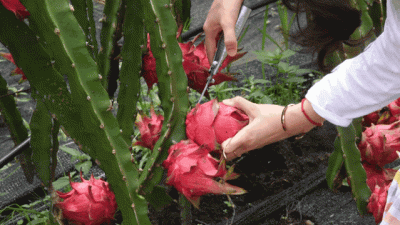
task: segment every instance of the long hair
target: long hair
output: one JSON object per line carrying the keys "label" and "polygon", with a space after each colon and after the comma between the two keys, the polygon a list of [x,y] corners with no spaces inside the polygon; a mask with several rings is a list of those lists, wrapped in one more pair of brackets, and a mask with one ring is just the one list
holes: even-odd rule
{"label": "long hair", "polygon": [[[314,54],[317,53],[317,62],[318,66],[321,71],[328,72],[332,69],[332,65],[325,65],[324,62],[326,56],[337,50],[343,51],[343,43],[352,46],[358,46],[364,43],[370,35],[368,35],[358,40],[349,40],[351,35],[361,24],[361,12],[355,8],[350,4],[350,0],[282,0],[283,4],[290,10],[296,13],[298,29],[295,33],[290,34],[291,39],[293,42],[302,46],[304,51],[310,52]],[[309,16],[307,22],[307,26],[304,28],[300,27],[299,16],[301,12],[306,12]]]}

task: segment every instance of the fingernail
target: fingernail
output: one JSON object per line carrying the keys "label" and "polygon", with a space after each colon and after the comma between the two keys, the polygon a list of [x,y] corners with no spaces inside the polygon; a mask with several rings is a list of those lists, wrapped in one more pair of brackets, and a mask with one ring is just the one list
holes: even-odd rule
{"label": "fingernail", "polygon": [[229,99],[226,99],[221,102],[225,104],[225,105],[229,105],[233,102]]}
{"label": "fingernail", "polygon": [[231,55],[231,57],[236,55],[236,53],[235,49],[227,49],[227,52],[230,57]]}

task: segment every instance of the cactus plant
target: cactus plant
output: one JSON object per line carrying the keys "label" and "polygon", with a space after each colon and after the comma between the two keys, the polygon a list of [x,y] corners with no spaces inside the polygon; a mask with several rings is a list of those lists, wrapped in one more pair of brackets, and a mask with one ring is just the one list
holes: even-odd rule
{"label": "cactus plant", "polygon": [[[73,139],[80,149],[94,158],[105,172],[111,187],[114,192],[124,220],[124,224],[151,224],[147,215],[147,202],[143,193],[150,194],[153,187],[160,182],[163,171],[160,165],[167,155],[167,150],[174,141],[179,141],[185,137],[184,121],[188,108],[188,100],[186,76],[182,67],[182,58],[176,35],[178,27],[174,17],[173,5],[168,1],[107,1],[104,12],[100,51],[98,54],[93,15],[93,2],[73,0],[71,5],[63,0],[35,2],[23,0],[22,3],[30,13],[28,26],[0,3],[0,28],[8,31],[0,33],[0,40],[14,56],[16,64],[25,72],[31,86],[35,89],[34,97],[38,103],[37,110],[31,125],[36,166],[44,173],[40,176],[47,184],[53,176],[52,171],[45,171],[46,167],[56,163],[55,156],[58,144],[56,138],[59,125]],[[136,104],[140,87],[139,81],[141,66],[141,57],[145,31],[143,18],[146,25],[146,32],[150,32],[155,39],[153,49],[157,59],[157,72],[160,83],[160,96],[165,117],[161,136],[146,167],[144,172],[140,173],[132,160],[130,149],[136,112]],[[120,73],[120,92],[118,96],[118,108],[117,116],[113,116],[113,105],[109,98],[107,79],[113,67]],[[120,60],[109,59],[116,54],[115,45],[123,33],[124,43],[121,51],[122,61],[121,71],[113,65]],[[46,141],[37,141],[41,131],[46,136]],[[46,162],[39,167],[38,160]],[[153,18],[164,18],[161,22]],[[39,151],[45,149],[54,149],[51,151]],[[180,6],[180,11],[188,11]],[[42,119],[48,122],[42,124]]]}

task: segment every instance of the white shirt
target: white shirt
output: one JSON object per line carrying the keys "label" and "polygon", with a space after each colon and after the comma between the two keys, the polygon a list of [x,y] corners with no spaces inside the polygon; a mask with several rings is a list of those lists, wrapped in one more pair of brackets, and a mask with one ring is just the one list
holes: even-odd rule
{"label": "white shirt", "polygon": [[374,41],[359,55],[351,59],[347,59],[335,68],[331,72],[309,89],[305,97],[310,101],[315,112],[322,117],[332,123],[339,126],[346,127],[351,123],[352,119],[366,115],[387,105],[391,102],[400,97],[400,0],[387,0],[387,17],[385,23],[384,30],[378,38]]}

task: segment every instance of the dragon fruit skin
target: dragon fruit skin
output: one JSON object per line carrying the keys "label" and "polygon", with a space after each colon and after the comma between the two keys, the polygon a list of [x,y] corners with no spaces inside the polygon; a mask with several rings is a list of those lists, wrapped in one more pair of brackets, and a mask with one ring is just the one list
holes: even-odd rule
{"label": "dragon fruit skin", "polygon": [[[228,174],[224,163],[221,163],[210,155],[210,150],[204,146],[199,146],[190,140],[183,140],[178,143],[170,147],[168,157],[162,164],[168,171],[167,184],[173,186],[182,194],[197,208],[199,207],[200,199],[201,196],[209,193],[218,194],[244,194],[246,191],[238,187],[226,183],[225,180],[233,179],[237,177],[237,174]],[[222,182],[215,181],[215,178],[222,178]]]}
{"label": "dragon fruit skin", "polygon": [[379,125],[372,125],[365,130],[362,134],[361,142],[359,143],[358,147],[360,151],[362,160],[367,162],[373,165],[377,165],[382,167],[387,164],[392,162],[398,158],[396,151],[400,151],[400,120],[389,125],[377,124]]}
{"label": "dragon fruit skin", "polygon": [[367,208],[373,215],[377,224],[379,224],[382,220],[386,203],[388,191],[390,186],[390,184],[382,187],[377,185],[376,186],[369,199],[369,204],[368,202]]}
{"label": "dragon fruit skin", "polygon": [[151,117],[143,116],[138,115],[136,125],[138,127],[141,134],[141,141],[137,141],[132,145],[137,145],[145,147],[151,149],[153,149],[160,136],[162,127],[162,125],[164,118],[162,115],[157,115],[155,112],[153,107],[151,107],[150,111]]}
{"label": "dragon fruit skin", "polygon": [[373,124],[377,125],[376,124],[380,117],[379,112],[380,111],[374,111],[376,112],[373,112],[369,114],[364,116],[363,119],[362,123],[363,127],[368,127],[372,125]]}
{"label": "dragon fruit skin", "polygon": [[114,194],[110,189],[108,183],[102,180],[98,180],[94,178],[93,173],[89,181],[83,178],[81,172],[81,179],[82,183],[70,182],[72,189],[69,193],[64,193],[57,191],[58,196],[65,200],[54,205],[62,210],[63,217],[76,224],[93,225],[99,225],[105,223],[110,223],[110,221],[114,219],[114,215],[117,209],[117,205]]}
{"label": "dragon fruit skin", "polygon": [[220,144],[227,139],[234,136],[238,131],[248,124],[249,120],[248,116],[236,108],[220,103],[215,99],[203,104],[197,104],[195,108],[191,110],[186,119],[186,131],[187,137],[199,145],[205,145],[212,150],[216,149],[218,144]]}
{"label": "dragon fruit skin", "polygon": [[383,215],[386,203],[387,198],[388,190],[395,175],[397,171],[393,169],[387,168],[382,168],[376,165],[372,165],[367,163],[363,163],[363,166],[366,172],[367,178],[366,182],[372,193],[369,199],[369,202],[367,206],[368,211],[372,213],[374,217],[377,224],[381,222]]}
{"label": "dragon fruit skin", "polygon": [[400,115],[400,98],[397,99],[389,104],[388,107],[392,116],[396,116]]}

